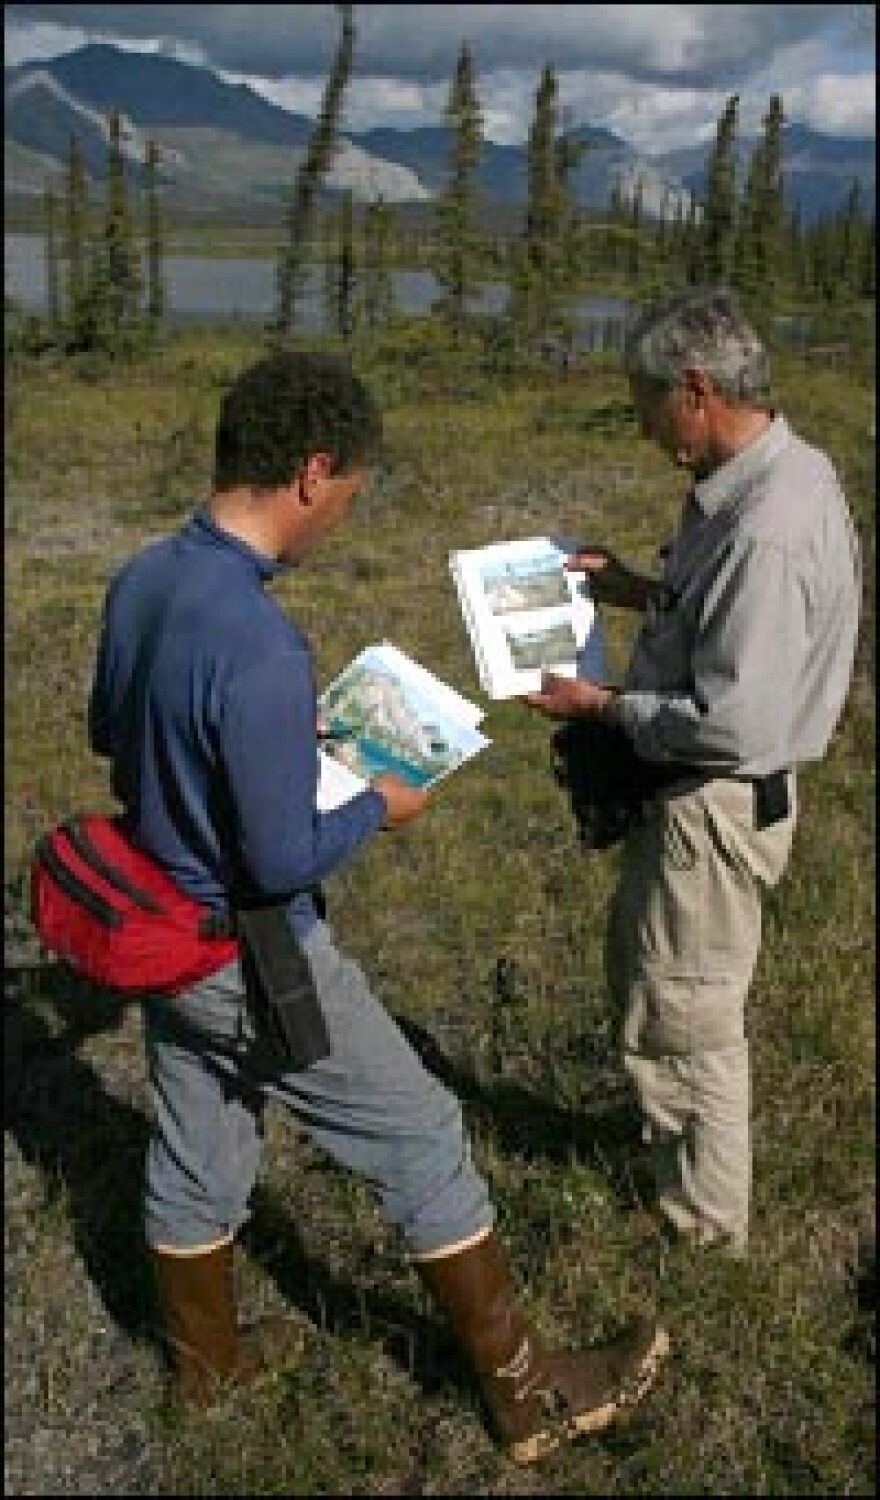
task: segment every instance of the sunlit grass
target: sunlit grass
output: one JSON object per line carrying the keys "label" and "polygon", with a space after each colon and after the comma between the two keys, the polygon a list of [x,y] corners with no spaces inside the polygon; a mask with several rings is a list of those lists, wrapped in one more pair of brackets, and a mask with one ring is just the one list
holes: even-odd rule
{"label": "sunlit grass", "polygon": [[[777,360],[778,401],[797,430],[829,452],[841,470],[869,563],[857,680],[829,757],[800,777],[801,818],[788,877],[765,903],[765,940],[748,1013],[754,1060],[755,1215],[750,1259],[742,1266],[637,1242],[628,1178],[592,1118],[626,1099],[602,971],[602,946],[617,853],[584,859],[550,770],[549,726],[512,704],[486,705],[491,748],[445,783],[422,820],[398,836],[377,838],[328,884],[331,918],[344,945],[361,960],[390,1008],[429,1037],[462,1100],[530,1306],[546,1332],[566,1342],[596,1338],[640,1307],[663,1314],[677,1351],[662,1387],[629,1429],[560,1454],[535,1475],[514,1472],[485,1438],[468,1382],[438,1355],[434,1376],[417,1375],[384,1347],[379,1310],[443,1344],[414,1276],[365,1188],[327,1166],[287,1123],[272,1120],[259,1225],[277,1249],[246,1262],[244,1307],[276,1294],[318,1316],[302,1288],[304,1256],[328,1303],[352,1286],[365,1298],[366,1322],[338,1314],[336,1332],[316,1330],[302,1369],[201,1424],[161,1418],[159,1366],[147,1360],[128,1399],[144,1404],[165,1448],[160,1493],[869,1493],[873,1487],[873,1367],[849,1338],[857,1317],[848,1272],[859,1228],[873,1219],[874,962],[873,393],[845,373]],[[409,328],[355,353],[355,363],[388,404],[385,460],[351,527],[275,588],[313,640],[322,681],[367,643],[388,637],[474,698],[480,690],[447,568],[450,550],[539,531],[603,540],[644,567],[675,523],[686,483],[635,431],[620,371],[609,357],[588,361],[568,379],[532,368],[494,376],[476,346],[456,356],[427,329]],[[262,346],[255,330],[221,335],[196,331],[130,363],[16,359],[7,370],[6,888],[14,906],[35,833],[71,808],[109,804],[105,771],[85,747],[85,703],[103,590],[114,569],[144,540],[177,524],[210,489],[212,421],[225,384]],[[94,1196],[77,1191],[76,1173],[103,1159],[101,1236],[115,1201],[134,1203],[130,1158],[115,1164],[100,1108],[80,1119],[81,1147],[58,1155],[72,1177],[39,1224],[51,1247],[96,1231]],[[118,1060],[139,1080],[137,1037],[98,1030],[70,1045],[77,1061],[118,1094]],[[84,1326],[79,1316],[46,1342],[56,1410],[63,1407]],[[622,670],[633,626],[610,611],[611,660]],[[22,1000],[38,1037],[50,999],[37,989]],[[15,1293],[35,1308],[44,1292],[36,1277]],[[128,1135],[140,1140],[138,1087]],[[26,1061],[38,1074],[44,1054],[36,1047]]]}

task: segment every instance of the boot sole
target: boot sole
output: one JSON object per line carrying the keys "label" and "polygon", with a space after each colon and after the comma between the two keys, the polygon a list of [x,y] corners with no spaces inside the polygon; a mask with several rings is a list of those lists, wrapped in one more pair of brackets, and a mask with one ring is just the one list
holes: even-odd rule
{"label": "boot sole", "polygon": [[670,1351],[670,1341],[664,1329],[659,1328],[635,1372],[615,1398],[598,1407],[579,1413],[564,1424],[536,1433],[509,1446],[508,1454],[515,1462],[525,1465],[535,1463],[557,1449],[563,1442],[572,1441],[581,1436],[602,1431],[641,1400],[654,1384],[661,1364]]}

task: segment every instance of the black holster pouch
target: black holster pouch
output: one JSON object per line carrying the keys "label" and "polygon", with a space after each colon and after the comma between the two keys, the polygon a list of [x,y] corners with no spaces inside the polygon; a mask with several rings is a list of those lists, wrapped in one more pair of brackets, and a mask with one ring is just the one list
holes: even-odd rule
{"label": "black holster pouch", "polygon": [[[552,736],[553,767],[556,781],[567,795],[580,846],[587,852],[609,848],[621,840],[642,817],[646,804],[662,793],[673,791],[680,794],[693,790],[713,778],[711,769],[683,763],[650,763],[637,753],[624,729],[616,723],[597,718],[581,718],[565,722]],[[789,814],[788,779],[784,769],[753,779],[755,828],[761,830],[774,824]]]}
{"label": "black holster pouch", "polygon": [[285,902],[237,909],[236,926],[240,938],[242,971],[259,1023],[264,1025],[271,1039],[295,1069],[303,1069],[329,1055],[332,1049],[309,963],[286,916]]}
{"label": "black holster pouch", "polygon": [[755,827],[759,830],[765,829],[787,817],[790,811],[787,774],[785,770],[779,770],[754,780],[754,797]]}
{"label": "black holster pouch", "polygon": [[612,846],[625,837],[633,823],[640,817],[643,804],[670,778],[669,769],[650,764],[638,755],[622,727],[601,718],[579,718],[565,722],[554,734],[551,740],[555,779],[567,795],[579,842],[585,851],[602,850]]}

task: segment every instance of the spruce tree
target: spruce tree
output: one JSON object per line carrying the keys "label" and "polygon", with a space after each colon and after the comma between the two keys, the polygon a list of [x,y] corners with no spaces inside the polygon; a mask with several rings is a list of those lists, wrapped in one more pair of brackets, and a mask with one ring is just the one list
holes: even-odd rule
{"label": "spruce tree", "polygon": [[686,280],[691,285],[699,284],[705,277],[704,240],[705,232],[702,212],[696,198],[693,194],[690,200],[689,210],[684,232],[683,258]]}
{"label": "spruce tree", "polygon": [[631,236],[629,254],[629,273],[632,279],[637,282],[640,274],[641,266],[640,252],[641,248],[643,192],[642,179],[638,178],[632,197],[631,210]]}
{"label": "spruce tree", "polygon": [[354,225],[353,196],[351,190],[346,190],[341,196],[338,217],[338,237],[335,254],[330,261],[325,284],[329,326],[346,341],[350,340],[354,330],[356,271],[354,247]]}
{"label": "spruce tree", "polygon": [[67,318],[70,344],[74,347],[80,347],[88,341],[89,311],[87,293],[88,272],[87,259],[87,245],[89,212],[85,166],[81,147],[77,136],[71,135],[69,148],[66,201]]}
{"label": "spruce tree", "polygon": [[[560,223],[559,228],[562,257],[562,278],[566,288],[572,287],[583,274],[586,237],[583,217],[576,203],[572,187],[572,176],[587,150],[587,143],[571,134],[563,134],[556,140],[556,166],[560,197]],[[571,110],[565,109],[559,118],[566,123]]]}
{"label": "spruce tree", "polygon": [[558,88],[554,68],[547,66],[543,71],[536,95],[534,120],[529,135],[527,156],[528,174],[528,199],[525,227],[513,280],[512,311],[515,320],[527,335],[554,333],[566,334],[569,330],[562,301],[570,285],[565,250],[571,212],[564,155],[560,153],[557,137],[557,112]]}
{"label": "spruce tree", "polygon": [[848,295],[855,296],[859,294],[864,264],[862,245],[867,226],[862,211],[862,191],[859,179],[854,178],[841,214],[838,272],[842,285]]}
{"label": "spruce tree", "polygon": [[58,257],[56,233],[56,199],[53,190],[47,186],[44,197],[45,217],[45,241],[48,327],[53,337],[57,334],[61,314]]}
{"label": "spruce tree", "polygon": [[289,333],[295,322],[296,306],[306,272],[307,255],[317,194],[338,147],[343,98],[352,68],[355,35],[352,5],[345,4],[338,7],[341,14],[341,32],[335,60],[326,84],[318,119],[299,167],[286,216],[286,241],[281,250],[277,268],[277,309],[274,328],[283,334]]}
{"label": "spruce tree", "polygon": [[808,269],[804,243],[804,234],[800,207],[796,202],[789,215],[787,235],[788,247],[788,262],[791,281],[796,291],[802,296],[807,294],[809,286]]}
{"label": "spruce tree", "polygon": [[364,226],[364,250],[362,292],[364,320],[367,327],[374,328],[388,322],[393,313],[393,286],[389,268],[389,254],[394,215],[381,196],[366,208]]}
{"label": "spruce tree", "polygon": [[610,189],[604,241],[604,259],[606,269],[613,273],[618,269],[619,250],[621,238],[621,229],[625,215],[624,199],[619,178],[614,178]]}
{"label": "spruce tree", "polygon": [[338,305],[337,291],[338,275],[338,253],[340,226],[340,215],[337,207],[330,203],[322,216],[321,249],[323,261],[323,294],[324,322],[327,329],[335,331],[337,327]]}
{"label": "spruce tree", "polygon": [[783,110],[780,95],[773,95],[763,122],[763,134],[752,151],[737,227],[735,264],[732,277],[745,294],[764,310],[772,303],[774,292],[787,270],[784,263],[786,230],[783,178]]}
{"label": "spruce tree", "polygon": [[105,193],[105,212],[103,238],[93,268],[93,275],[96,279],[93,289],[105,341],[110,344],[116,343],[120,335],[136,321],[139,311],[142,283],[140,261],[129,204],[121,142],[121,122],[118,110],[112,109],[109,116],[109,133]]}
{"label": "spruce tree", "polygon": [[162,275],[162,230],[159,207],[158,184],[159,149],[156,141],[152,139],[147,143],[146,162],[146,229],[147,251],[147,318],[150,325],[155,329],[161,321],[165,311],[165,292]]}
{"label": "spruce tree", "polygon": [[866,223],[862,242],[860,275],[859,284],[859,294],[863,297],[874,298],[876,294],[876,216]]}
{"label": "spruce tree", "polygon": [[771,295],[784,274],[783,257],[785,214],[783,164],[783,132],[784,116],[781,96],[775,94],[771,96],[767,115],[763,119],[764,133],[760,159],[761,171],[759,183],[760,233],[759,241],[760,249],[759,274],[764,292]]}
{"label": "spruce tree", "polygon": [[470,47],[465,42],[460,49],[444,115],[452,131],[449,179],[438,201],[436,219],[438,250],[437,278],[445,289],[447,312],[456,338],[465,324],[468,296],[473,288],[476,257],[478,253],[478,237],[475,222],[475,182],[483,138],[482,116],[476,92],[474,63]]}
{"label": "spruce tree", "polygon": [[761,283],[763,259],[763,228],[761,218],[762,200],[761,185],[764,172],[764,142],[759,140],[755,144],[750,156],[746,181],[738,213],[731,281],[747,296],[754,294]]}
{"label": "spruce tree", "polygon": [[707,171],[706,199],[703,222],[702,272],[708,280],[726,282],[730,277],[734,259],[737,198],[736,173],[736,153],[739,95],[733,95],[728,99],[717,126],[716,136]]}

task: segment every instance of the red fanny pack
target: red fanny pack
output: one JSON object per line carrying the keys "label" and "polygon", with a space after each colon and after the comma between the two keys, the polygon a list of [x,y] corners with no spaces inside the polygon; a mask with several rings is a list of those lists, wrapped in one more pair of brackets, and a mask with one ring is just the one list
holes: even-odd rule
{"label": "red fanny pack", "polygon": [[116,819],[97,814],[81,814],[55,827],[37,845],[31,868],[31,917],[42,944],[91,981],[122,992],[178,992],[238,957],[240,946],[223,914],[214,913],[183,893],[151,858],[132,845]]}

